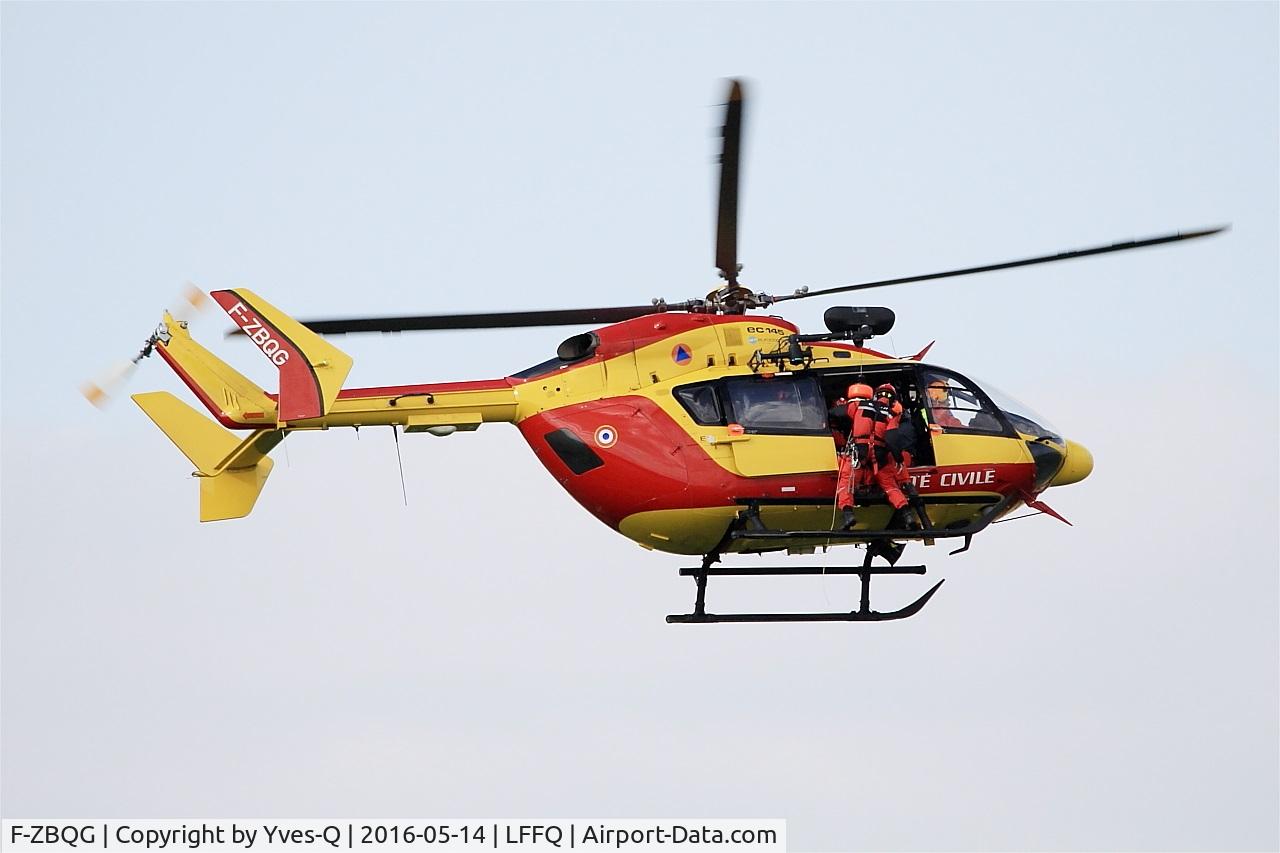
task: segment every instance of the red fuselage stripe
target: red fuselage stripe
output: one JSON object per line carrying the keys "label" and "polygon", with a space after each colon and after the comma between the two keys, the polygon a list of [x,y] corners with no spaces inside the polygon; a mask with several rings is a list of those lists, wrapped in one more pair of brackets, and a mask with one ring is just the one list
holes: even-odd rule
{"label": "red fuselage stripe", "polygon": [[358,388],[340,391],[337,399],[351,399],[412,394],[457,392],[506,389],[514,384],[505,379],[495,379],[428,384]]}

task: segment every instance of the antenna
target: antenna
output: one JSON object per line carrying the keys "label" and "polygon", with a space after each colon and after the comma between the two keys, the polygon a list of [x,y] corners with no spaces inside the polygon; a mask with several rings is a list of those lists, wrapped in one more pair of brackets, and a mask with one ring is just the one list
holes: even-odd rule
{"label": "antenna", "polygon": [[407,507],[407,492],[405,484],[403,465],[398,437],[398,425],[392,423],[393,432],[400,477],[402,488],[402,494],[405,506]]}

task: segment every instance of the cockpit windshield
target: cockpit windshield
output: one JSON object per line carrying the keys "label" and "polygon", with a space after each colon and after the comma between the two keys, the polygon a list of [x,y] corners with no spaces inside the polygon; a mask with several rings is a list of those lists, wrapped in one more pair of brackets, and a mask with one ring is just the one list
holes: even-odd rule
{"label": "cockpit windshield", "polygon": [[974,380],[1008,418],[1015,429],[1026,438],[1033,440],[1046,438],[1060,445],[1064,443],[1060,433],[1047,419],[1025,404],[986,381],[974,377]]}

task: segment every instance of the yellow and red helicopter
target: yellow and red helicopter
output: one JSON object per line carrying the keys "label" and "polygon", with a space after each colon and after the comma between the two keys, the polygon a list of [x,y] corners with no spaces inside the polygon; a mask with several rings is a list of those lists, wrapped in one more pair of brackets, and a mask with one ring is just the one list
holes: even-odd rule
{"label": "yellow and red helicopter", "polygon": [[[715,261],[724,283],[704,298],[609,308],[297,321],[246,288],[217,291],[210,296],[279,371],[279,393],[268,393],[192,339],[185,324],[168,313],[134,361],[158,352],[211,413],[216,424],[166,391],[133,395],[134,400],[196,467],[201,522],[241,518],[252,510],[273,466],[268,454],[292,431],[380,425],[443,437],[491,423],[514,423],[544,466],[589,513],[646,549],[703,557],[699,566],[680,570],[697,582],[694,611],[666,617],[671,622],[774,621],[876,621],[906,618],[921,610],[943,581],[902,609],[880,613],[869,606],[870,577],[877,574],[923,574],[926,567],[896,565],[906,542],[960,539],[966,551],[974,535],[1023,506],[1061,518],[1040,499],[1046,489],[1078,482],[1090,474],[1094,461],[1085,446],[1057,434],[1043,418],[993,389],[948,368],[923,362],[929,348],[905,359],[869,349],[866,341],[891,330],[895,317],[889,308],[843,306],[825,312],[826,332],[807,334],[767,309],[782,302],[1105,254],[1206,236],[1224,229],[1211,228],[963,269],[770,296],[742,285],[737,254],[739,153],[744,101],[741,81],[731,81],[723,129]],[[605,324],[565,339],[547,361],[498,379],[344,389],[353,361],[322,334]],[[910,474],[920,526],[892,526],[896,517],[882,494],[861,494],[856,527],[838,530],[834,494],[838,458],[827,410],[854,382],[894,385],[918,437]],[[821,573],[859,574],[862,588],[858,610],[833,613],[712,613],[705,610],[708,576]],[[834,545],[860,545],[866,552],[860,566],[716,567],[725,554],[777,552],[807,555]]]}

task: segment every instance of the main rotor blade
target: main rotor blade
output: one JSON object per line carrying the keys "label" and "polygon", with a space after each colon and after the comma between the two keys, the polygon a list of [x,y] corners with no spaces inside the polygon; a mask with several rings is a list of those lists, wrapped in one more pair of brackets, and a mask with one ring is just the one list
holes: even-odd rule
{"label": "main rotor blade", "polygon": [[743,109],[743,91],[741,81],[732,80],[722,130],[723,143],[720,161],[721,165],[717,224],[716,251],[716,263],[721,275],[731,286],[736,286],[738,273],[737,233],[740,147]]}
{"label": "main rotor blade", "polygon": [[[332,335],[352,333],[483,329],[612,323],[669,310],[675,306],[651,305],[541,311],[510,312],[330,319],[300,320],[301,324],[320,334]],[[228,337],[243,333],[238,329],[228,333]]]}
{"label": "main rotor blade", "polygon": [[1084,257],[1147,247],[1213,235],[1229,229],[1229,224],[1212,228],[1115,243],[1110,245],[1067,251],[1056,254],[927,274],[875,281],[779,296],[775,298],[774,302],[840,293],[906,283],[961,276]]}

